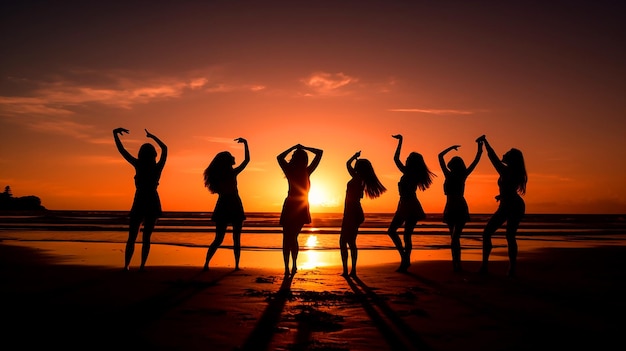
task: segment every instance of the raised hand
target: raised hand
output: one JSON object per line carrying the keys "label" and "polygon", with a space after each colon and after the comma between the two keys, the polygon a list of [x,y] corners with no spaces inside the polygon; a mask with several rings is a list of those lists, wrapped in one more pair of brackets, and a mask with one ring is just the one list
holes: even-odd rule
{"label": "raised hand", "polygon": [[400,140],[402,140],[403,136],[400,134],[395,134],[397,135],[392,135],[393,138]]}
{"label": "raised hand", "polygon": [[245,143],[248,141],[245,139],[240,137],[235,139],[233,140],[239,143]]}
{"label": "raised hand", "polygon": [[124,133],[129,134],[129,130],[124,128],[117,128],[113,130],[114,134],[118,134],[122,135]]}

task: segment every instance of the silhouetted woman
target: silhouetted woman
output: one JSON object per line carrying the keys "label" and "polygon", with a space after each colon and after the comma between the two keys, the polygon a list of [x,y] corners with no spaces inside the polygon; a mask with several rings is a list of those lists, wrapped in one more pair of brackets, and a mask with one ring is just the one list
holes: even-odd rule
{"label": "silhouetted woman", "polygon": [[[430,187],[434,175],[426,165],[422,155],[416,152],[411,152],[407,158],[405,165],[400,161],[400,155],[403,139],[401,134],[391,136],[399,140],[394,156],[394,162],[398,168],[402,173],[398,186],[400,198],[396,211],[388,229],[388,234],[392,240],[401,257],[401,263],[397,271],[405,273],[410,265],[410,259],[412,248],[412,235],[417,222],[425,218],[425,213],[417,197],[416,193],[417,189],[423,191]],[[396,231],[404,224],[404,245]]]}
{"label": "silhouetted woman", "polygon": [[204,184],[212,194],[218,193],[218,198],[212,216],[212,221],[214,221],[216,226],[216,234],[214,240],[210,245],[208,249],[203,269],[207,272],[211,259],[224,240],[228,224],[232,224],[233,234],[233,249],[235,261],[235,269],[240,270],[239,265],[241,248],[240,240],[243,223],[246,218],[244,211],[242,202],[238,192],[237,181],[237,175],[242,172],[250,161],[250,155],[247,140],[243,138],[238,138],[234,140],[244,144],[244,159],[239,166],[233,167],[235,163],[235,159],[230,152],[225,151],[218,153],[204,171]]}
{"label": "silhouetted woman", "polygon": [[124,270],[128,270],[134,252],[136,239],[141,225],[143,222],[142,249],[140,270],[144,270],[149,254],[152,234],[157,220],[162,214],[162,208],[157,188],[167,157],[167,147],[159,138],[145,130],[147,137],[153,139],[161,149],[161,155],[157,163],[156,159],[157,153],[155,147],[150,143],[145,143],[140,147],[137,158],[133,157],[124,147],[118,136],[124,133],[129,134],[129,130],[122,128],[115,128],[113,134],[116,146],[121,155],[135,168],[135,185],[136,189],[129,217],[129,231],[126,245]]}
{"label": "silhouetted woman", "polygon": [[342,276],[348,277],[348,248],[349,246],[352,266],[349,276],[356,276],[356,268],[358,252],[356,241],[359,227],[365,221],[364,212],[361,203],[364,193],[371,199],[377,198],[387,190],[379,180],[370,161],[366,159],[359,159],[360,155],[360,151],[352,156],[346,163],[347,169],[352,178],[347,183],[343,217],[340,238],[340,249],[343,268]]}
{"label": "silhouetted woman", "polygon": [[[288,181],[288,194],[284,202],[280,218],[280,223],[283,228],[283,254],[285,269],[285,275],[290,275],[289,262],[290,254],[293,264],[291,271],[292,276],[297,272],[297,258],[299,250],[298,236],[304,224],[311,223],[311,220],[308,197],[310,186],[310,176],[318,166],[322,156],[323,150],[297,144],[280,153],[277,157],[278,162]],[[313,153],[314,157],[309,165],[307,151]],[[286,161],[286,156],[293,151],[293,153],[289,162]]]}
{"label": "silhouetted woman", "polygon": [[453,268],[455,272],[461,272],[461,248],[460,239],[466,223],[470,220],[469,209],[464,194],[466,180],[475,168],[481,157],[483,150],[482,140],[477,140],[477,151],[473,161],[468,168],[461,157],[457,156],[452,157],[446,166],[444,158],[445,155],[452,150],[458,151],[459,145],[453,145],[440,152],[438,156],[439,163],[445,177],[443,188],[446,196],[446,202],[443,213],[443,222],[447,224],[451,237],[451,249]]}
{"label": "silhouetted woman", "polygon": [[495,152],[483,134],[478,140],[483,142],[486,148],[488,157],[499,175],[498,181],[499,193],[496,197],[496,201],[499,201],[499,207],[489,220],[486,225],[483,232],[483,246],[482,265],[479,271],[484,274],[488,273],[488,266],[489,258],[492,248],[491,237],[506,220],[506,238],[508,250],[509,262],[509,267],[508,276],[515,276],[516,272],[516,263],[518,248],[516,240],[516,236],[519,225],[525,213],[525,203],[522,197],[526,192],[527,176],[523,154],[520,150],[513,148],[506,152],[500,160]]}

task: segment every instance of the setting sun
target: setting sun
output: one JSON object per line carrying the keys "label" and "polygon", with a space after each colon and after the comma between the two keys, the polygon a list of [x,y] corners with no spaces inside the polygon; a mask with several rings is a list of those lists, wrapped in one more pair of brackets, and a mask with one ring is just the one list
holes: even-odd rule
{"label": "setting sun", "polygon": [[314,183],[311,186],[309,193],[309,201],[310,205],[314,206],[325,207],[335,207],[339,204],[339,200],[334,196],[330,194],[324,186]]}

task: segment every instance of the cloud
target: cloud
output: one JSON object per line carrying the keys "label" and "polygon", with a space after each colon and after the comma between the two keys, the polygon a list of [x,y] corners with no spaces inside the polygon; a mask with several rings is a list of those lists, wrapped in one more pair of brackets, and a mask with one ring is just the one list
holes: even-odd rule
{"label": "cloud", "polygon": [[263,85],[240,84],[232,84],[212,82],[207,78],[197,73],[188,77],[163,77],[134,74],[127,72],[112,72],[72,71],[61,77],[56,77],[50,81],[35,81],[19,80],[21,84],[31,84],[28,96],[0,96],[0,115],[8,116],[25,115],[60,116],[73,115],[76,108],[90,104],[100,104],[116,108],[129,109],[138,104],[146,104],[156,101],[179,98],[189,91],[203,91],[209,93],[241,91],[249,91],[256,92],[265,89]]}
{"label": "cloud", "polygon": [[316,72],[301,80],[304,85],[311,90],[311,92],[304,94],[308,96],[323,95],[330,95],[345,94],[346,92],[342,89],[351,84],[358,82],[357,78],[349,76],[343,73],[334,73],[336,74],[321,72]]}
{"label": "cloud", "polygon": [[389,111],[394,112],[399,112],[420,113],[424,114],[443,115],[471,115],[475,113],[474,111],[465,110],[447,109],[389,109]]}

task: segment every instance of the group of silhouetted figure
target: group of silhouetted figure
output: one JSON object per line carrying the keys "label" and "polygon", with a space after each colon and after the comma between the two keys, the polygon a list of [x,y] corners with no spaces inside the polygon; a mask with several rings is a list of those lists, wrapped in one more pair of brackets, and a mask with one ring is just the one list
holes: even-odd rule
{"label": "group of silhouetted figure", "polygon": [[[460,156],[454,156],[446,164],[444,156],[452,150],[457,150],[461,145],[452,145],[438,154],[438,161],[445,177],[444,188],[446,198],[443,219],[450,231],[453,271],[462,272],[460,239],[465,225],[470,219],[470,212],[464,194],[466,180],[478,163],[485,147],[489,159],[499,175],[498,181],[499,193],[496,198],[500,205],[487,223],[482,234],[483,251],[480,273],[487,274],[489,259],[492,248],[491,236],[506,222],[506,237],[509,261],[508,276],[516,274],[517,252],[516,232],[525,212],[525,203],[522,197],[526,191],[527,175],[523,154],[519,149],[511,148],[500,159],[484,135],[476,139],[477,151],[474,159],[468,167]],[[124,271],[129,269],[139,231],[143,223],[142,246],[140,270],[144,270],[150,250],[151,236],[157,220],[162,214],[161,202],[157,191],[159,180],[167,158],[167,146],[157,137],[146,130],[146,136],[154,140],[162,150],[158,162],[156,148],[150,143],[142,144],[136,159],[125,149],[119,137],[129,130],[117,127],[113,132],[117,148],[122,155],[135,169],[135,195],[129,215],[129,231],[126,245]],[[288,192],[282,207],[279,223],[283,229],[282,251],[286,276],[296,274],[299,249],[298,237],[304,225],[311,223],[309,201],[310,177],[321,161],[324,150],[297,144],[280,153],[276,158],[288,182]],[[219,152],[204,171],[204,185],[218,197],[211,219],[215,224],[215,237],[208,249],[203,269],[208,270],[211,259],[224,240],[229,224],[232,228],[235,269],[239,270],[241,247],[240,240],[245,214],[243,204],[238,192],[237,177],[250,162],[250,154],[247,139],[237,137],[235,141],[244,145],[244,160],[237,166],[233,155],[227,151]],[[435,175],[428,167],[420,153],[411,151],[403,164],[400,157],[403,139],[401,134],[391,136],[398,140],[393,159],[402,174],[398,183],[399,198],[398,205],[387,231],[400,256],[399,272],[406,272],[411,265],[412,235],[418,222],[427,217],[417,196],[417,190],[423,191],[429,188]],[[347,183],[340,237],[340,250],[344,277],[356,276],[358,250],[356,242],[359,229],[365,218],[361,202],[363,195],[375,200],[387,190],[378,178],[370,161],[362,157],[359,150],[347,160],[346,167],[351,178]],[[404,230],[402,239],[397,231],[402,226]],[[348,270],[349,255],[352,269]],[[309,163],[309,154],[314,156]]]}

